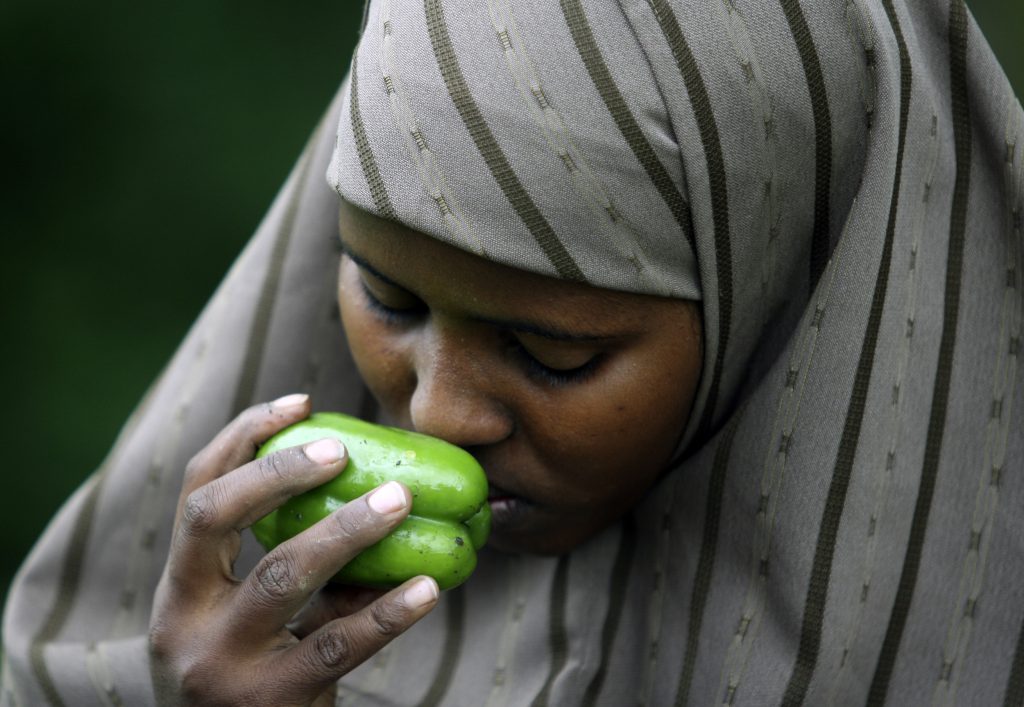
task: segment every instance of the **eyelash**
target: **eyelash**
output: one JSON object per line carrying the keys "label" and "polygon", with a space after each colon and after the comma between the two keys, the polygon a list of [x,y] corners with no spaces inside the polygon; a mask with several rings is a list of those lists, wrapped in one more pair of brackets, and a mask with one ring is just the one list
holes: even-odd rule
{"label": "eyelash", "polygon": [[414,308],[410,309],[400,309],[387,306],[374,296],[367,286],[365,282],[360,279],[360,286],[366,302],[369,307],[381,320],[390,325],[403,324],[422,313],[418,309]]}
{"label": "eyelash", "polygon": [[530,375],[553,387],[565,386],[583,382],[591,376],[596,369],[598,356],[591,359],[586,363],[573,369],[557,369],[546,366],[536,358],[520,343],[513,336],[509,347],[521,361]]}
{"label": "eyelash", "polygon": [[[565,386],[582,382],[591,376],[596,368],[599,356],[596,356],[581,366],[571,369],[557,369],[546,366],[536,358],[513,336],[509,336],[508,347],[521,362],[529,375],[553,387]],[[360,278],[360,287],[367,305],[381,321],[389,325],[400,325],[405,324],[422,313],[418,308],[402,309],[389,307],[374,296],[365,283]]]}

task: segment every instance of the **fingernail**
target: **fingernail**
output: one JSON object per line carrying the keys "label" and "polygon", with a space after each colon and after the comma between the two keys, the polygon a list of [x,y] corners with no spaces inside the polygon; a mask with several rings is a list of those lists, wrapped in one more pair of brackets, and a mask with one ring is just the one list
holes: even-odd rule
{"label": "fingernail", "polygon": [[303,448],[304,452],[309,459],[314,462],[323,465],[333,464],[341,459],[344,451],[340,442],[334,439],[329,438],[316,441],[307,445]]}
{"label": "fingernail", "polygon": [[275,400],[271,404],[272,407],[279,409],[294,407],[304,404],[309,398],[308,394],[303,394],[292,394],[281,397]]}
{"label": "fingernail", "polygon": [[405,604],[411,608],[418,608],[434,601],[438,598],[438,591],[437,586],[434,581],[428,578],[422,578],[406,590],[403,594],[403,600]]}
{"label": "fingernail", "polygon": [[372,493],[368,500],[370,507],[376,512],[382,514],[391,514],[404,508],[406,504],[406,497],[403,489],[397,482],[391,481],[385,484]]}

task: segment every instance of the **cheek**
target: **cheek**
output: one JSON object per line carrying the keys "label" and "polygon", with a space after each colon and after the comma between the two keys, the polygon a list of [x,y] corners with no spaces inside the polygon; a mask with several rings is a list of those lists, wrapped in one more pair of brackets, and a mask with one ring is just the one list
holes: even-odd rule
{"label": "cheek", "polygon": [[351,354],[363,380],[374,396],[389,414],[393,414],[411,394],[410,372],[407,355],[399,337],[357,301],[358,296],[351,286],[345,287],[344,275],[339,290],[339,307],[342,325]]}
{"label": "cheek", "polygon": [[554,482],[549,490],[552,500],[557,496],[571,505],[596,510],[602,507],[614,512],[630,506],[653,484],[675,451],[687,419],[698,375],[688,367],[671,370],[650,365],[645,361],[625,361],[601,379],[601,385],[581,386],[577,393],[554,404],[538,406],[544,423],[532,425],[531,432],[539,448],[544,450],[544,464]]}

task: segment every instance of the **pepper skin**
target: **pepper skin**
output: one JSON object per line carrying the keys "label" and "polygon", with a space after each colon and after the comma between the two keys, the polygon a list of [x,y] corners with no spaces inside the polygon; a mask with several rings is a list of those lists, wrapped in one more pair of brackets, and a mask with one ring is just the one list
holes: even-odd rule
{"label": "pepper skin", "polygon": [[476,565],[476,551],[484,545],[490,529],[490,508],[487,502],[488,486],[483,470],[469,453],[444,441],[421,434],[374,424],[338,413],[318,413],[274,435],[257,453],[258,458],[276,451],[328,437],[338,438],[348,450],[349,462],[341,474],[324,485],[291,499],[251,527],[258,541],[269,550],[321,520],[336,509],[389,480],[401,481],[410,489],[413,500],[410,514],[390,535],[361,552],[331,579],[336,582],[374,587],[393,587],[421,573],[433,577],[441,589],[453,588],[468,579]]}

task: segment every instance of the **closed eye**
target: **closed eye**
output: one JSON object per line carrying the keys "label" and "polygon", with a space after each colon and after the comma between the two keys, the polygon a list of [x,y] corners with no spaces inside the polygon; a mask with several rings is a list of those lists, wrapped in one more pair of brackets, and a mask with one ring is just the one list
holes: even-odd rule
{"label": "closed eye", "polygon": [[593,375],[599,366],[601,356],[597,354],[581,365],[569,368],[558,368],[545,364],[533,354],[514,336],[510,336],[509,349],[525,369],[528,375],[536,380],[554,387],[564,386],[583,382]]}
{"label": "closed eye", "polygon": [[361,276],[359,280],[360,288],[367,306],[377,317],[386,323],[393,325],[406,324],[424,313],[424,307],[394,307],[384,303],[374,294]]}
{"label": "closed eye", "polygon": [[[548,386],[559,387],[583,382],[596,371],[603,356],[598,352],[586,356],[586,360],[580,365],[552,365],[544,361],[552,356],[537,356],[519,337],[550,339],[545,332],[535,334],[525,330],[521,323],[511,328],[498,322],[492,322],[492,326],[498,331],[508,350],[529,378]],[[398,327],[409,326],[428,313],[427,306],[409,292],[372,273],[361,272],[358,278],[359,287],[365,305],[379,321],[389,326]],[[376,279],[381,279],[387,300],[401,301],[402,306],[396,306],[375,293]],[[581,358],[578,354],[569,352],[567,364]],[[564,353],[555,351],[554,361],[565,357]],[[374,281],[374,286],[367,282],[367,277]]]}

